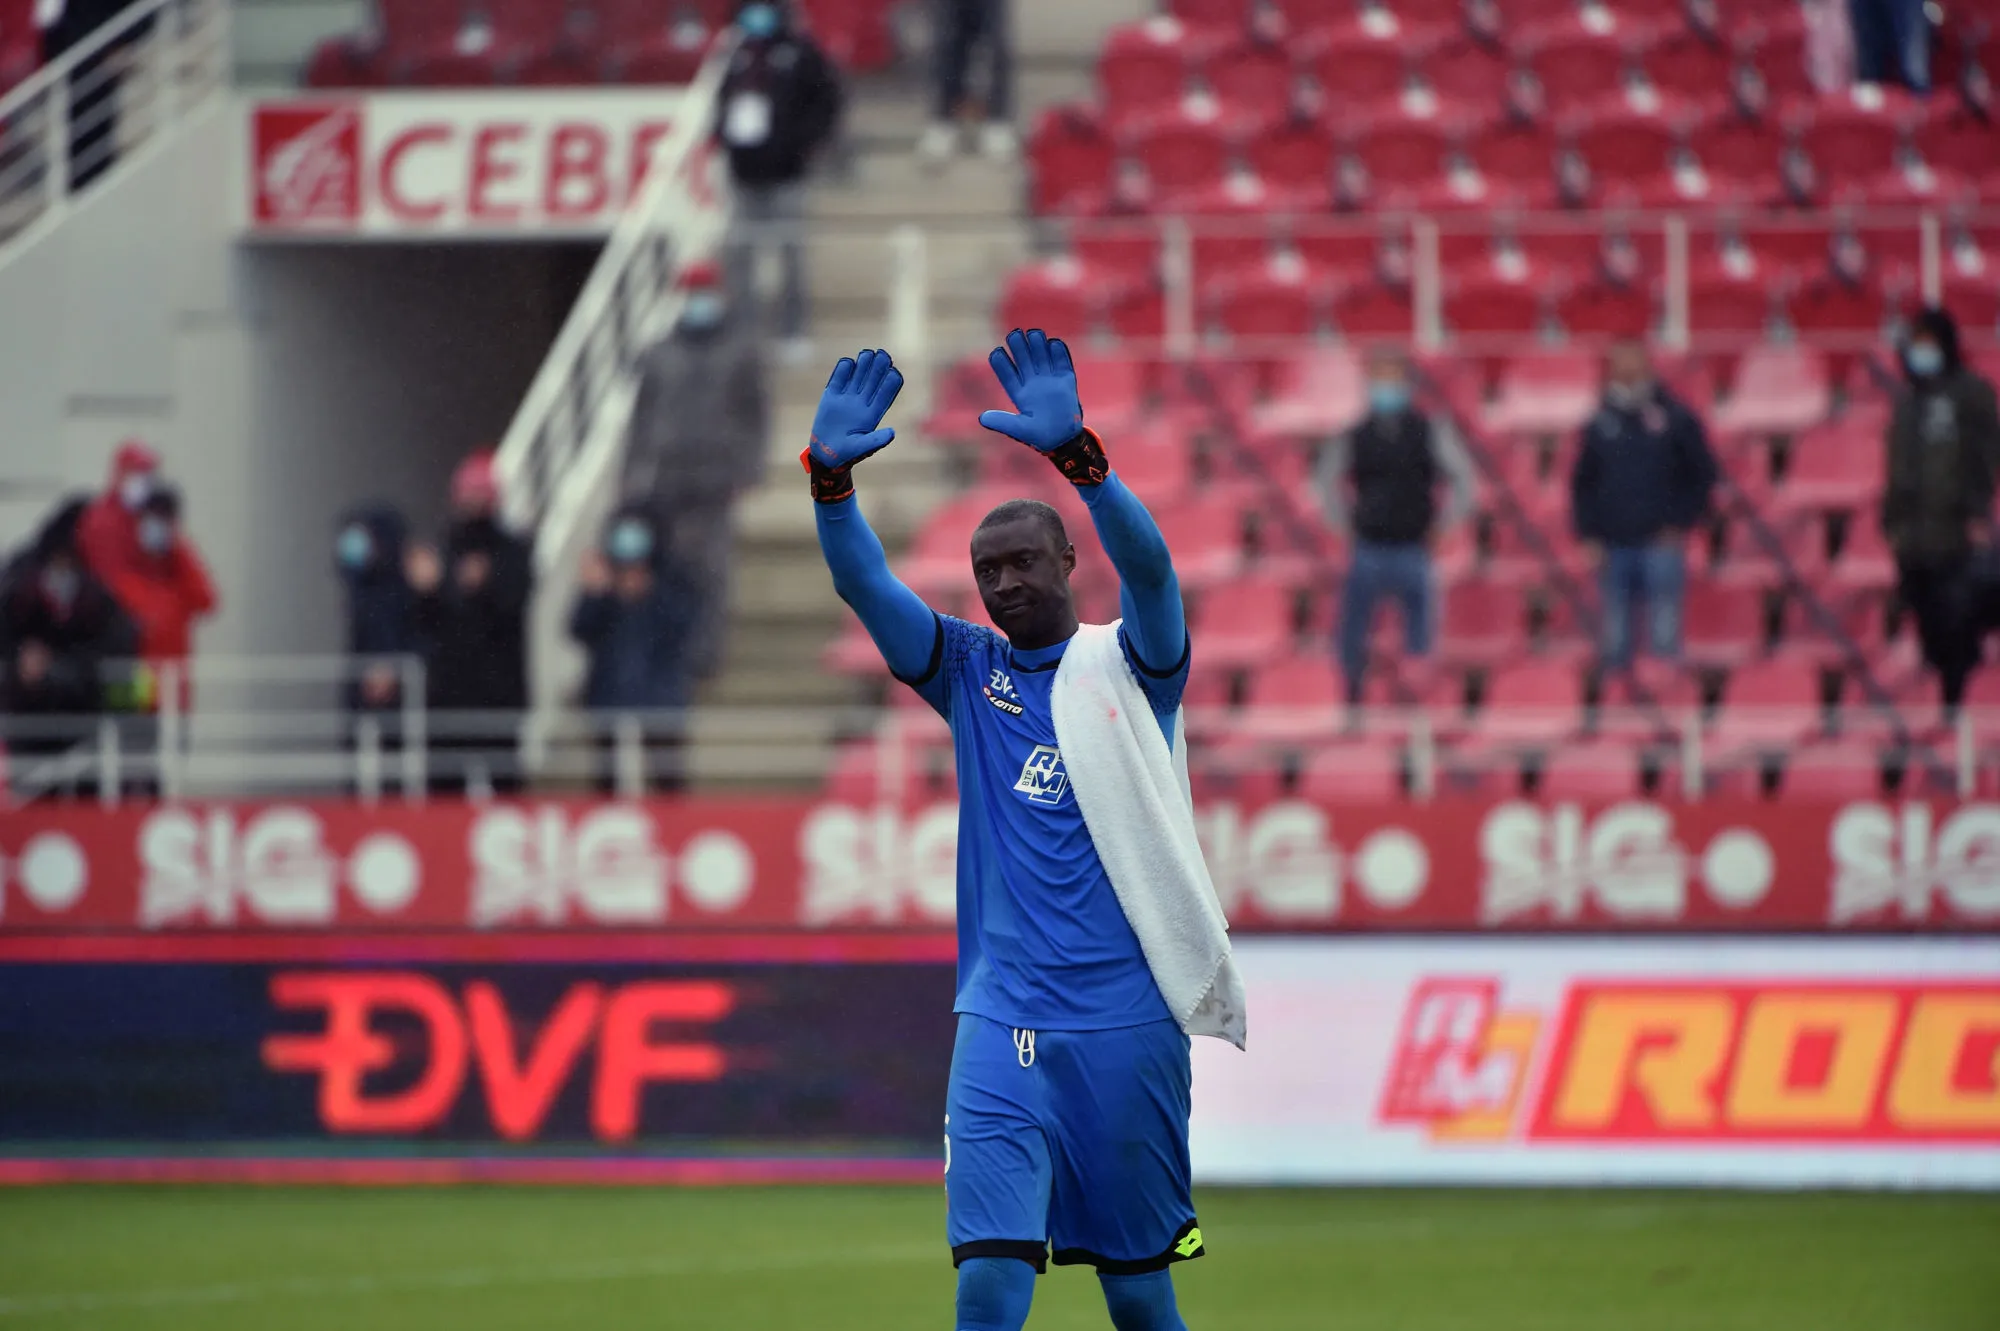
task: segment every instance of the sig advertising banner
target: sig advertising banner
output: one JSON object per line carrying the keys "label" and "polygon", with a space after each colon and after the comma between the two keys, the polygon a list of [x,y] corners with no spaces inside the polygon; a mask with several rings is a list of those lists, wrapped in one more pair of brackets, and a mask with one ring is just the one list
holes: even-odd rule
{"label": "sig advertising banner", "polygon": [[1194,1153],[1198,1176],[1213,1181],[1273,1183],[1383,1182],[1708,1184],[1778,1186],[2000,1187],[2000,941],[1987,939],[1857,940],[1244,940],[1237,949],[1251,1004],[1248,1053],[1196,1040]]}
{"label": "sig advertising banner", "polygon": [[[249,232],[272,237],[366,238],[591,236],[605,234],[644,185],[653,157],[686,102],[681,89],[645,89],[392,93],[265,100],[248,103],[245,114],[246,222]],[[697,170],[690,181],[705,190],[711,178]]]}
{"label": "sig advertising banner", "polygon": [[[883,807],[823,797],[359,805],[345,802],[29,808],[0,814],[0,932],[330,930],[948,929],[955,914],[956,804]],[[1993,931],[2000,928],[2000,805],[1909,802],[1633,801],[1601,805],[1523,801],[1361,805],[1216,800],[1198,806],[1197,825],[1217,890],[1234,926],[1242,931]]]}
{"label": "sig advertising banner", "polygon": [[[462,934],[411,947],[346,938],[324,948],[271,939],[153,940],[0,965],[0,1174],[70,1177],[50,1161],[72,1155],[154,1163],[226,1154],[237,1161],[192,1176],[255,1176],[242,1162],[274,1157],[322,1160],[317,1177],[341,1177],[340,1160],[480,1156],[519,1160],[692,1156],[760,1163],[761,1177],[813,1177],[816,1171],[778,1163],[813,1155],[871,1177],[938,1177],[945,1086],[954,1028],[952,964],[932,949],[807,951],[796,947],[687,948],[655,936],[642,943],[466,949],[481,939]],[[234,945],[204,956],[202,942]]]}

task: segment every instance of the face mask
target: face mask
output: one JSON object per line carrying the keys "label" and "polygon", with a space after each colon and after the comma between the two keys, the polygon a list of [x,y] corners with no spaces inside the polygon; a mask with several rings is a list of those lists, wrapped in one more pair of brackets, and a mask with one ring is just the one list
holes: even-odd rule
{"label": "face mask", "polygon": [[780,15],[775,5],[764,3],[753,3],[743,7],[737,17],[737,25],[746,36],[753,39],[767,38],[776,34],[780,27]]}
{"label": "face mask", "polygon": [[653,540],[652,533],[644,524],[634,521],[626,521],[613,528],[607,540],[607,554],[616,563],[637,563],[646,560],[652,552]]}
{"label": "face mask", "polygon": [[152,492],[152,481],[150,476],[144,473],[138,473],[126,477],[120,484],[119,493],[122,504],[129,510],[135,511],[142,507]]}
{"label": "face mask", "polygon": [[1905,361],[1908,369],[1915,376],[1928,378],[1940,373],[1945,365],[1941,348],[1931,342],[1912,343],[1905,352]]}
{"label": "face mask", "polygon": [[138,527],[138,540],[142,548],[149,553],[157,555],[165,554],[172,546],[174,535],[172,524],[163,518],[155,516],[142,519]]}
{"label": "face mask", "polygon": [[1408,408],[1411,398],[1409,386],[1400,382],[1378,381],[1369,383],[1368,396],[1371,409],[1377,415],[1392,415],[1401,413]]}
{"label": "face mask", "polygon": [[726,311],[724,300],[719,294],[708,292],[693,292],[688,295],[682,310],[681,321],[685,327],[700,330],[713,329],[721,323]]}
{"label": "face mask", "polygon": [[59,606],[66,607],[75,599],[80,585],[80,575],[76,570],[68,568],[48,569],[41,576],[41,587],[47,597]]}
{"label": "face mask", "polygon": [[336,543],[336,558],[343,567],[357,571],[367,566],[372,558],[373,550],[372,538],[365,528],[358,526],[346,528],[339,536]]}

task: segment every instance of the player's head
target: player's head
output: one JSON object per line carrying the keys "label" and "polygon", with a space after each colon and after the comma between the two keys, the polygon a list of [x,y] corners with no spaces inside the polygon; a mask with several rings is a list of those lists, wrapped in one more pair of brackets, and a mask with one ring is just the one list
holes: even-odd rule
{"label": "player's head", "polygon": [[1067,640],[1076,631],[1077,619],[1069,580],[1075,566],[1075,553],[1059,513],[1050,504],[1021,498],[1001,504],[986,515],[972,535],[971,550],[974,575],[987,613],[1014,646],[1028,651]]}

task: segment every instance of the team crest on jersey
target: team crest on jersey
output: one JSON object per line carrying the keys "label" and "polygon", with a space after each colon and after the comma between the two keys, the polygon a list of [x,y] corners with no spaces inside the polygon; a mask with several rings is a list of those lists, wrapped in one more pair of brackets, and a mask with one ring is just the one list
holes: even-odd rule
{"label": "team crest on jersey", "polygon": [[1028,757],[1015,787],[1017,791],[1026,794],[1031,802],[1051,806],[1059,805],[1067,791],[1068,779],[1062,756],[1058,748],[1052,745],[1037,745]]}

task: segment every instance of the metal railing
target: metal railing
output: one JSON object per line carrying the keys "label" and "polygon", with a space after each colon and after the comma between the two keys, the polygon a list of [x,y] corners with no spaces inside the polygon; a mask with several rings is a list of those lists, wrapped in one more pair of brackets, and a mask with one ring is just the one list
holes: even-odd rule
{"label": "metal railing", "polygon": [[715,102],[733,47],[725,36],[679,99],[672,129],[655,152],[643,191],[616,226],[499,445],[497,462],[511,523],[534,532],[538,588],[530,637],[537,707],[554,708],[573,685],[580,659],[562,626],[572,596],[576,558],[595,535],[594,526],[612,504],[636,390],[636,371],[641,355],[671,328],[682,300],[674,279],[689,262],[714,256],[728,228],[728,176],[710,138]]}
{"label": "metal railing", "polygon": [[229,84],[231,55],[228,0],[140,0],[0,99],[0,261],[10,246],[58,224],[76,197],[96,189],[117,165],[143,155]]}

